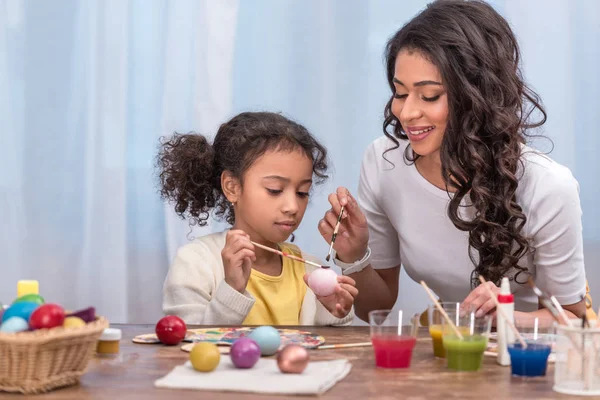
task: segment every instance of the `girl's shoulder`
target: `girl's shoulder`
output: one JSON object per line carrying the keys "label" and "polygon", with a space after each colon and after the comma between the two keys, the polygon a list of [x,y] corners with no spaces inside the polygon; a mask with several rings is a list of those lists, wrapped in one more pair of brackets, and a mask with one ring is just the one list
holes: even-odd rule
{"label": "girl's shoulder", "polygon": [[281,251],[291,254],[292,254],[298,257],[302,257],[302,252],[298,246],[294,244],[287,242],[281,242],[283,243],[279,243],[279,248],[280,246]]}
{"label": "girl's shoulder", "polygon": [[203,254],[209,253],[212,254],[220,254],[225,245],[227,230],[213,233],[196,238],[190,242],[182,246],[179,251],[192,251],[196,253]]}

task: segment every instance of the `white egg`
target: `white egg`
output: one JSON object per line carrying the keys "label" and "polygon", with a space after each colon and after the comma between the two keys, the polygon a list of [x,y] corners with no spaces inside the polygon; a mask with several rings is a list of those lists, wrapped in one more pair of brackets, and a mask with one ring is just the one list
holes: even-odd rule
{"label": "white egg", "polygon": [[334,293],[336,288],[338,284],[337,279],[337,274],[332,270],[328,268],[318,268],[312,272],[309,276],[308,280],[308,284],[315,294],[319,296],[328,296]]}

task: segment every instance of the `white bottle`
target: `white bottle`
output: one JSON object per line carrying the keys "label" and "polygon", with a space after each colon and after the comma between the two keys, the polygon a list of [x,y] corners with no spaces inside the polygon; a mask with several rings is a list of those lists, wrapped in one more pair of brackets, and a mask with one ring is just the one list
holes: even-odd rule
{"label": "white bottle", "polygon": [[[510,366],[510,356],[507,349],[507,344],[513,343],[515,338],[513,332],[506,324],[504,317],[501,312],[497,312],[497,342],[498,346],[497,351],[497,363],[504,366]],[[500,292],[498,298],[499,307],[502,309],[503,313],[510,321],[514,323],[514,297],[512,293],[511,295],[509,281],[507,277],[502,277]]]}

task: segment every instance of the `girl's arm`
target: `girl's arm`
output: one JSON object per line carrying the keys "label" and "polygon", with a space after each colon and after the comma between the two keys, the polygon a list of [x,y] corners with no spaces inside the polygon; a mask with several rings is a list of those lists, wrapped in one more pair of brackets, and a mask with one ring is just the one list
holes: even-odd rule
{"label": "girl's arm", "polygon": [[220,255],[213,255],[202,246],[197,244],[189,244],[179,249],[176,257],[169,270],[163,289],[163,312],[167,315],[175,315],[180,317],[188,324],[217,325],[241,325],[254,304],[255,300],[247,291],[241,293],[231,287],[223,280],[216,282],[215,269],[221,268]]}

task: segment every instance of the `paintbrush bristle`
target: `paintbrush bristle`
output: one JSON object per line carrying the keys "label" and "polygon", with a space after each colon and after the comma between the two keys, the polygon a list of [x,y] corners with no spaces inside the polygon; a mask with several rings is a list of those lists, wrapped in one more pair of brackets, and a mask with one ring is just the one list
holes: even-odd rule
{"label": "paintbrush bristle", "polygon": [[326,258],[326,260],[328,263],[331,257],[329,253]]}

